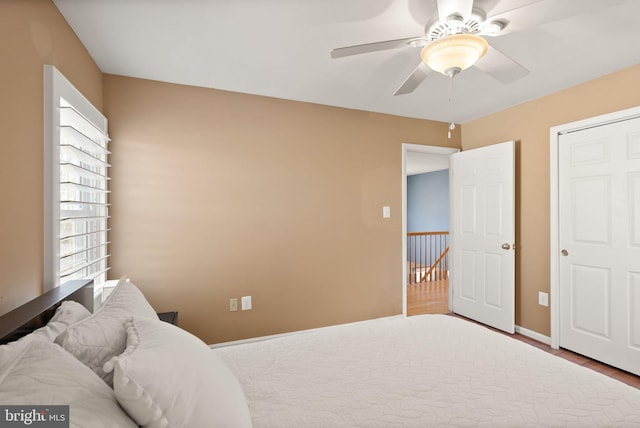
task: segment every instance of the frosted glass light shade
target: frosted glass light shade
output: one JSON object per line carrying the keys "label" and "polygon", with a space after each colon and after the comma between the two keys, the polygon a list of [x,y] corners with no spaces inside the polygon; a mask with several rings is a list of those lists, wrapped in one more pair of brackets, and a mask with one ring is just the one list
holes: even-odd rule
{"label": "frosted glass light shade", "polygon": [[422,61],[435,71],[450,76],[468,68],[474,64],[485,54],[488,48],[488,43],[482,37],[470,34],[456,34],[433,41],[422,49],[421,56]]}

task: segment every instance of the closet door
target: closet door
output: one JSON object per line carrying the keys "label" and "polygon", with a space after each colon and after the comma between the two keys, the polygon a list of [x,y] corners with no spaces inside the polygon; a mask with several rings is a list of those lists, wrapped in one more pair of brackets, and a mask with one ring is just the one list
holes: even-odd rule
{"label": "closet door", "polygon": [[561,251],[559,258],[560,287],[559,294],[560,317],[559,322],[560,346],[640,375],[640,118],[562,134],[559,140],[559,247]]}

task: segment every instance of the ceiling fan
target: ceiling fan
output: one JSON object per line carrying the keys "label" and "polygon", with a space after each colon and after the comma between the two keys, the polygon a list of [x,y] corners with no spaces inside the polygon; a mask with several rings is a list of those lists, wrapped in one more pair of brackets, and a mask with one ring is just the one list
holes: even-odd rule
{"label": "ceiling fan", "polygon": [[516,0],[517,7],[502,11],[493,16],[488,16],[484,9],[495,6],[497,0],[437,0],[437,15],[425,26],[425,34],[421,36],[363,44],[333,49],[331,53],[332,59],[378,51],[408,47],[422,47],[419,64],[394,93],[394,96],[413,92],[429,74],[435,71],[453,77],[468,67],[474,66],[505,84],[515,81],[527,75],[529,71],[521,65],[491,46],[483,36],[493,37],[502,35],[510,24],[509,14],[527,7],[541,0]]}

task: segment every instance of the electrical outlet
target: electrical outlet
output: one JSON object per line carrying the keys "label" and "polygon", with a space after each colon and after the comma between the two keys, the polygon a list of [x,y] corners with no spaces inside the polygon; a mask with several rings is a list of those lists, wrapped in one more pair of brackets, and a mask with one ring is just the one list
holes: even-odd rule
{"label": "electrical outlet", "polygon": [[241,299],[241,308],[243,311],[252,309],[252,301],[251,296],[243,296]]}
{"label": "electrical outlet", "polygon": [[542,306],[548,307],[549,305],[549,297],[548,293],[542,292],[540,290],[538,298],[538,304]]}
{"label": "electrical outlet", "polygon": [[229,301],[229,311],[238,311],[238,299],[236,298],[231,298]]}

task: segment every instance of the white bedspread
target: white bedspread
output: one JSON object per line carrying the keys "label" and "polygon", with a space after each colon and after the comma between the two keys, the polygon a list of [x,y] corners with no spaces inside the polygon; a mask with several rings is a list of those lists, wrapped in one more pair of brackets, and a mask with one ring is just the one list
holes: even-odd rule
{"label": "white bedspread", "polygon": [[625,427],[640,426],[640,390],[475,324],[446,315],[426,315],[418,317],[385,319],[334,327],[252,343],[213,349],[225,360],[244,388],[255,427],[440,427],[457,426],[518,427],[526,426],[545,427]]}

